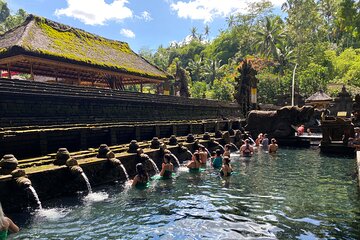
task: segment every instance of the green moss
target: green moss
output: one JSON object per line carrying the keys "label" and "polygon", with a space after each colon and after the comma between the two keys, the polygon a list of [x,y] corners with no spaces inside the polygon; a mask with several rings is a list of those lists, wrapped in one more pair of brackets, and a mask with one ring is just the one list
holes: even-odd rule
{"label": "green moss", "polygon": [[[29,46],[29,51],[36,51],[42,54],[85,63],[95,65],[104,68],[108,68],[136,74],[137,75],[148,77],[153,77],[161,79],[165,79],[167,77],[163,74],[158,74],[146,72],[140,70],[129,66],[118,65],[110,61],[107,61],[97,57],[116,52],[120,52],[126,55],[139,57],[130,49],[128,44],[124,42],[109,40],[86,32],[78,29],[71,28],[63,30],[52,26],[46,19],[39,17],[34,17],[36,25],[40,28],[44,35],[50,40],[51,44],[49,50],[41,49],[31,49],[31,45],[27,44],[25,45]],[[50,50],[54,48],[54,52]],[[31,39],[26,40],[31,42]]]}

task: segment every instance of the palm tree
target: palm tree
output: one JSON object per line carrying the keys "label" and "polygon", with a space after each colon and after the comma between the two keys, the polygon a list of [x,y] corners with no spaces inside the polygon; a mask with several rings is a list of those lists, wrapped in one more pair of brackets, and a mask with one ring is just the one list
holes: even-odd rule
{"label": "palm tree", "polygon": [[198,34],[197,33],[198,29],[196,27],[192,27],[191,30],[191,35],[192,39],[198,39]]}
{"label": "palm tree", "polygon": [[231,14],[232,15],[230,15],[226,18],[227,24],[228,22],[228,27],[231,28],[235,26],[236,21],[235,20],[235,16]]}
{"label": "palm tree", "polygon": [[284,37],[284,33],[282,31],[281,27],[278,23],[276,18],[270,19],[269,17],[265,17],[265,20],[260,28],[255,34],[256,39],[256,43],[255,44],[257,48],[263,55],[268,57],[268,56],[272,55],[274,59],[278,60],[278,44],[282,44],[281,43]]}
{"label": "palm tree", "polygon": [[204,76],[207,81],[211,85],[213,84],[214,80],[218,78],[219,76],[220,70],[222,69],[221,60],[213,59],[214,60],[208,59],[204,64],[202,69],[203,71],[202,75]]}
{"label": "palm tree", "polygon": [[204,34],[206,37],[207,39],[208,37],[210,32],[210,28],[207,24],[204,29]]}
{"label": "palm tree", "polygon": [[201,80],[201,75],[203,68],[203,63],[201,58],[200,58],[197,60],[190,59],[190,61],[188,63],[187,70],[190,72],[191,78],[193,81],[197,81]]}

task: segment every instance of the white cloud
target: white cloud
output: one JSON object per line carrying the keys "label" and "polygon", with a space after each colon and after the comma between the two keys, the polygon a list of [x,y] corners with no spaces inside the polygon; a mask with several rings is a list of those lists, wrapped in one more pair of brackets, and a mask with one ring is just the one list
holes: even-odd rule
{"label": "white cloud", "polygon": [[[244,0],[220,0],[222,1],[216,0],[191,0],[186,2],[184,1],[180,1],[174,2],[170,4],[171,9],[177,12],[178,17],[183,18],[188,18],[194,20],[202,20],[205,22],[211,22],[214,18],[219,17],[225,17],[233,13],[241,12],[245,13],[248,6],[248,1]],[[285,0],[270,0],[276,6],[280,6]],[[257,0],[255,1],[261,1]]]}
{"label": "white cloud", "polygon": [[143,11],[141,14],[141,19],[145,20],[147,22],[153,20],[153,18],[152,18],[150,13],[146,11]]}
{"label": "white cloud", "polygon": [[125,28],[121,29],[120,34],[126,37],[131,38],[135,38],[135,33],[129,29],[123,29]]}
{"label": "white cloud", "polygon": [[60,9],[56,9],[55,14],[56,16],[60,16],[64,15],[70,17],[78,19],[84,23],[90,25],[103,25],[107,21],[111,20],[115,20],[119,21],[133,16],[131,9],[125,6],[128,2],[127,0],[113,0],[112,3],[106,3],[105,0],[67,0],[68,7]]}

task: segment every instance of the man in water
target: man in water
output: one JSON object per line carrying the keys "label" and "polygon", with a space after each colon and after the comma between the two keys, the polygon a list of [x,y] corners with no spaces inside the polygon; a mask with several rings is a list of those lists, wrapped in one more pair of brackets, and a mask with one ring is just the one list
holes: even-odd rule
{"label": "man in water", "polygon": [[264,151],[268,151],[269,142],[268,135],[266,134],[264,134],[264,137],[261,143],[262,144],[262,148]]}
{"label": "man in water", "polygon": [[276,140],[277,139],[273,138],[271,139],[271,143],[268,148],[269,153],[276,153],[278,148],[278,146],[276,142]]}

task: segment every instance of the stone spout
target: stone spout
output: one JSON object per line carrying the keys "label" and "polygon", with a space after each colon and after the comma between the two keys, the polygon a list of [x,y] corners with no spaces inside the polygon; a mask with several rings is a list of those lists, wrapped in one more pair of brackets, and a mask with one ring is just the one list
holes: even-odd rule
{"label": "stone spout", "polygon": [[0,161],[0,175],[5,175],[9,174],[17,168],[18,164],[18,160],[11,154],[6,154],[8,155],[4,155],[2,159]]}

